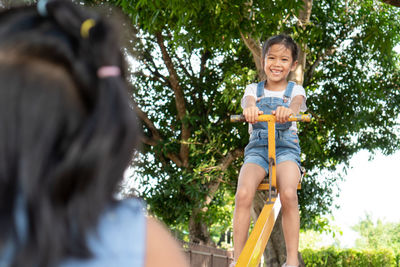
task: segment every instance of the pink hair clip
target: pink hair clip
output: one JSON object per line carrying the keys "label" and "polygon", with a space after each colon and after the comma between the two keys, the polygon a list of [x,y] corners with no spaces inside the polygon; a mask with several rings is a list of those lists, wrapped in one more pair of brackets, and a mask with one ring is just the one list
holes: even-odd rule
{"label": "pink hair clip", "polygon": [[112,66],[103,66],[99,68],[97,72],[97,76],[100,78],[115,77],[119,76],[121,75],[121,71],[119,67],[118,66],[114,66],[110,65]]}

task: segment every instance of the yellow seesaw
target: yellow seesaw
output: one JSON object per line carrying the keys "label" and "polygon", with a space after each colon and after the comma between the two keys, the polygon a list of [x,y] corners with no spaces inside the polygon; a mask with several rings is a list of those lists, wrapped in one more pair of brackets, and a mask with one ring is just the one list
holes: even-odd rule
{"label": "yellow seesaw", "polygon": [[[257,118],[259,122],[268,122],[268,143],[269,173],[269,178],[267,183],[262,183],[258,186],[258,190],[268,190],[268,198],[260,214],[248,239],[240,255],[236,264],[236,267],[256,267],[259,263],[266,246],[281,207],[280,201],[278,201],[278,194],[276,178],[276,172],[275,137],[275,127],[276,119],[275,115],[261,115]],[[289,121],[311,122],[311,115],[307,114],[295,115],[289,117]],[[242,115],[232,115],[230,118],[231,122],[245,122],[245,117]],[[299,190],[301,187],[300,182],[298,188]]]}

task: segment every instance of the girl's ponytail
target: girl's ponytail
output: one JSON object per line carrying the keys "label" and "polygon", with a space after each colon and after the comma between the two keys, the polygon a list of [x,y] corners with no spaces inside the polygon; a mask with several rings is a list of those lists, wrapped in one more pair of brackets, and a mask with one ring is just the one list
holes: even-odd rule
{"label": "girl's ponytail", "polygon": [[[28,62],[23,69],[16,67],[14,72],[23,80],[39,73],[42,79],[35,76],[32,81],[2,89],[12,92],[21,92],[22,97],[30,98],[37,114],[42,117],[40,123],[27,125],[17,125],[27,130],[15,129],[14,136],[22,136],[17,147],[10,149],[20,152],[15,157],[15,176],[7,172],[0,180],[12,192],[18,191],[23,197],[24,213],[28,223],[25,241],[16,243],[13,266],[54,266],[67,257],[85,258],[91,255],[86,243],[86,237],[89,230],[94,228],[102,212],[111,201],[118,183],[122,178],[124,169],[129,165],[133,151],[138,142],[136,121],[129,101],[128,88],[125,76],[123,57],[119,46],[117,32],[110,23],[94,13],[78,8],[68,0],[40,0],[36,8],[27,7],[6,11],[0,14],[0,54],[13,54],[11,61],[19,61]],[[15,221],[4,220],[0,223],[8,232],[0,236],[0,245],[7,243],[9,237],[14,235]],[[31,141],[30,131],[39,133],[48,139]],[[17,104],[22,110],[17,112],[23,116],[32,111],[30,106]],[[5,190],[0,189],[0,200],[13,201]],[[48,106],[55,101],[56,96],[60,106],[48,111]],[[34,65],[46,65],[46,73],[40,69],[28,69]],[[0,209],[0,217],[5,216],[9,217],[11,210]],[[58,80],[59,75],[53,75],[52,68],[59,73],[62,69],[63,77]],[[0,122],[7,119],[8,113],[0,114]],[[45,105],[41,106],[34,102],[39,98]],[[9,84],[6,76],[0,83]],[[0,132],[0,150],[2,147],[2,137]],[[0,176],[4,173],[0,165]],[[24,157],[24,164],[20,163],[22,157]],[[35,146],[34,152],[28,149]]]}

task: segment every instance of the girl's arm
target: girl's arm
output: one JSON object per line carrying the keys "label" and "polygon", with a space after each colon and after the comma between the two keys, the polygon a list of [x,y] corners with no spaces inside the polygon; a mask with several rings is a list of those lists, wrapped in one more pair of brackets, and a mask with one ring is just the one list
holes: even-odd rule
{"label": "girl's arm", "polygon": [[299,113],[300,111],[301,106],[303,103],[305,99],[306,98],[302,95],[298,95],[293,98],[289,107],[290,108],[282,107],[284,106],[280,106],[272,113],[276,115],[277,122],[282,123],[287,122],[290,115],[295,115]]}
{"label": "girl's arm", "polygon": [[256,105],[256,99],[252,96],[246,96],[244,99],[244,105],[243,103],[244,108],[243,110],[243,114],[245,117],[247,122],[252,123],[252,124],[257,122],[257,119],[259,115],[263,114],[263,112],[259,110],[257,106]]}
{"label": "girl's arm", "polygon": [[293,112],[294,115],[298,114],[300,111],[300,109],[305,99],[306,98],[302,95],[298,95],[293,98],[289,107]]}

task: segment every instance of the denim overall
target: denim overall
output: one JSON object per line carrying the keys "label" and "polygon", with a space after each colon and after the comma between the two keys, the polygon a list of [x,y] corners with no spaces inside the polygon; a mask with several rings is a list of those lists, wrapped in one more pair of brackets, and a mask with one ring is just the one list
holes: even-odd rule
{"label": "denim overall", "polygon": [[[114,206],[107,208],[99,220],[97,227],[92,231],[87,233],[87,244],[93,255],[91,259],[80,259],[68,258],[58,265],[58,267],[111,267],[109,266],[128,267],[134,266],[140,267],[145,266],[146,230],[146,220],[144,212],[144,205],[139,199],[127,199],[119,202]],[[16,222],[17,238],[23,242],[26,238],[28,227],[22,201],[17,200],[16,210],[14,216]],[[0,267],[6,267],[11,265],[12,258],[15,253],[15,249],[14,242],[11,241],[0,250]]]}
{"label": "denim overall", "polygon": [[[300,149],[297,131],[289,129],[293,122],[287,122],[285,123],[276,123],[275,128],[276,160],[276,164],[288,160],[293,161],[300,167]],[[254,124],[253,125],[253,130],[250,136],[249,144],[245,147],[244,163],[254,163],[264,168],[267,174],[268,172],[268,122],[259,122]],[[289,107],[289,103],[295,82],[289,82],[285,90],[283,98],[275,97],[264,97],[264,87],[265,81],[258,83],[257,88],[257,99],[256,106],[265,114],[271,114],[279,106]]]}

